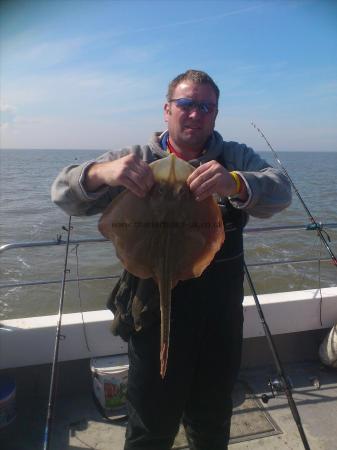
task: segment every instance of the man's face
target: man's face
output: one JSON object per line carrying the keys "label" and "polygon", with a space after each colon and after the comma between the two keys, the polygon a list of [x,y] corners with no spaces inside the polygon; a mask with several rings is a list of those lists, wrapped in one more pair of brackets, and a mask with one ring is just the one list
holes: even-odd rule
{"label": "man's face", "polygon": [[[164,116],[167,123],[171,142],[179,150],[200,151],[213,131],[217,114],[217,106],[209,112],[204,112],[196,107],[188,109],[182,108],[174,102],[167,102],[164,107]],[[188,81],[184,81],[177,85],[173,92],[172,99],[178,99],[185,98],[193,100],[197,102],[206,102],[214,105],[218,105],[216,95],[211,85],[207,84],[198,84]]]}

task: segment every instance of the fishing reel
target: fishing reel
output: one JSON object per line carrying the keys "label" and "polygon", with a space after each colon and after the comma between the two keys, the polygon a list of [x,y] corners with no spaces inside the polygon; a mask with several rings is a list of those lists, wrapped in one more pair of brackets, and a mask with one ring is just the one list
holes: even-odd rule
{"label": "fishing reel", "polygon": [[276,377],[272,379],[271,377],[270,377],[267,384],[270,390],[271,394],[265,394],[261,395],[261,399],[264,404],[268,404],[269,400],[272,399],[276,398],[276,396],[282,394],[280,393],[284,393],[287,389],[291,390],[293,389],[293,385],[291,380],[288,376],[284,380],[280,377]]}

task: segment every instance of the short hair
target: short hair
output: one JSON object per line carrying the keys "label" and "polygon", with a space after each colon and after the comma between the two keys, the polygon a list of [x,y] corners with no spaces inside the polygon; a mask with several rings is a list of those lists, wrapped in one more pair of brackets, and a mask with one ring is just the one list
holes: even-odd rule
{"label": "short hair", "polygon": [[177,85],[184,81],[190,81],[197,84],[209,84],[213,89],[216,95],[218,102],[220,94],[220,91],[218,87],[211,77],[205,72],[197,70],[190,69],[174,78],[168,85],[167,99],[168,101],[172,100],[173,92]]}

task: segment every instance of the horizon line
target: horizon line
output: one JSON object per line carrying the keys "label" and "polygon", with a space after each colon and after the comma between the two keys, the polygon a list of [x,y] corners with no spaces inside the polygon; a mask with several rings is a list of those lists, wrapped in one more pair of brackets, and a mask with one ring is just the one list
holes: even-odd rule
{"label": "horizon line", "polygon": [[[56,148],[34,147],[25,148],[19,147],[8,147],[6,148],[0,148],[0,151],[9,151],[13,150],[24,151],[37,151],[35,150],[42,151],[85,151],[110,152],[116,152],[120,150],[120,148],[116,149],[112,149],[104,148],[106,149],[92,148]],[[313,150],[309,149],[299,150],[301,149],[295,150],[291,150],[278,150],[278,152],[286,153],[297,152],[306,153],[304,152],[313,153],[331,153],[336,152],[337,154],[337,149],[323,150]],[[266,149],[264,150],[258,150],[254,148],[254,151],[261,152],[270,153],[270,151]]]}

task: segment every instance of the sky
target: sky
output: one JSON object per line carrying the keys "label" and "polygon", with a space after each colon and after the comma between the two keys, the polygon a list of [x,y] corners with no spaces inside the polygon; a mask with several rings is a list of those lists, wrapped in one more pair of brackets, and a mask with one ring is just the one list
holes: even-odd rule
{"label": "sky", "polygon": [[337,151],[337,0],[199,1],[165,1],[61,0],[27,1],[11,0],[1,2],[0,11],[0,54],[1,148],[78,149],[114,149],[133,144],[145,144],[154,131],[164,130],[163,107],[168,83],[178,74],[192,68],[207,71],[221,90],[216,128],[226,140],[242,142],[259,150],[267,150],[266,145],[250,123],[255,122],[264,132],[277,151]]}

